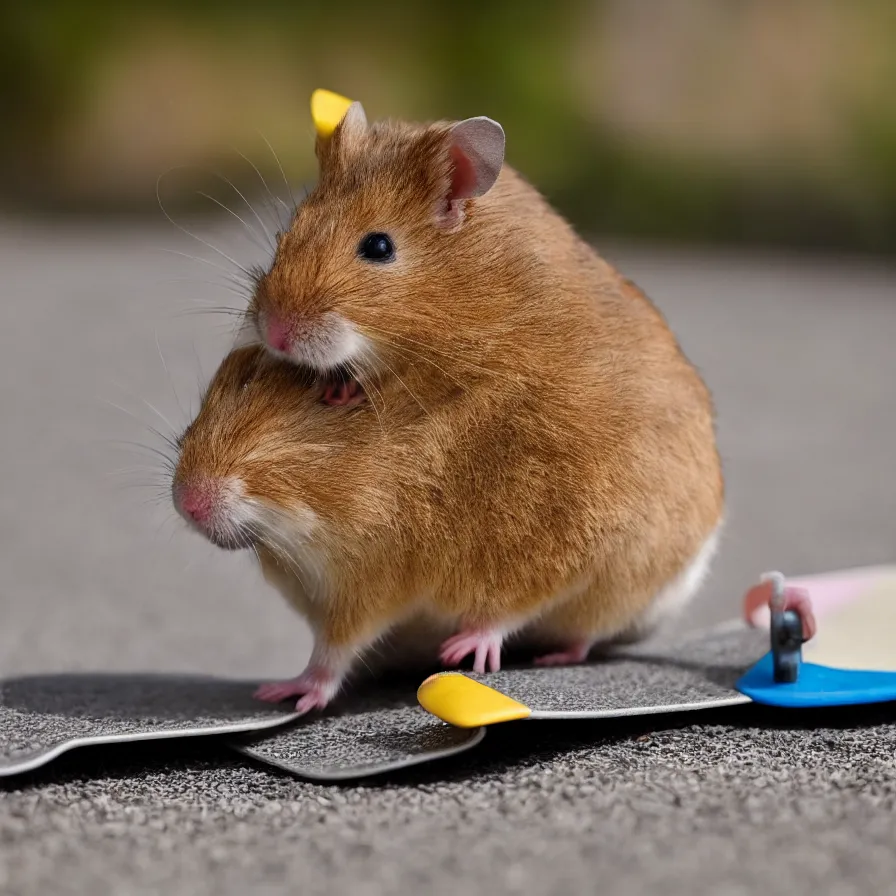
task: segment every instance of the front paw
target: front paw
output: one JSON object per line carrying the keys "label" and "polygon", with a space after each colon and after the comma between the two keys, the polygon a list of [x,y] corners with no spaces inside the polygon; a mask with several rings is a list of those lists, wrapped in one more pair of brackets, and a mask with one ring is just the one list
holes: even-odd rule
{"label": "front paw", "polygon": [[296,711],[303,715],[314,709],[324,709],[336,695],[339,689],[340,681],[332,673],[317,667],[311,667],[294,679],[262,684],[253,695],[264,702],[277,703],[293,697],[300,697],[296,704]]}
{"label": "front paw", "polygon": [[296,712],[300,715],[304,715],[314,710],[323,710],[331,703],[339,687],[331,688],[325,685],[317,685],[312,688],[297,701],[295,708]]}
{"label": "front paw", "polygon": [[470,654],[474,655],[473,671],[482,674],[487,671],[496,672],[500,670],[500,659],[503,635],[498,631],[466,629],[448,639],[440,647],[440,658],[445,665],[457,666]]}

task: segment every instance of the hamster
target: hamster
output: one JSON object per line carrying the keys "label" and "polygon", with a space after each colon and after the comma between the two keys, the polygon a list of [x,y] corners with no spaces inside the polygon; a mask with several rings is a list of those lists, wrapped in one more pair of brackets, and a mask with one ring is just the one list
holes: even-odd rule
{"label": "hamster", "polygon": [[263,350],[239,348],[224,362],[184,440],[174,480],[174,501],[182,515],[222,547],[253,546],[267,578],[299,608],[314,629],[315,645],[309,667],[297,678],[260,689],[263,700],[299,697],[298,711],[324,707],[337,692],[355,657],[404,620],[422,612],[450,629],[439,656],[450,667],[472,656],[475,671],[498,670],[505,640],[518,637],[541,646],[545,664],[580,662],[595,645],[644,637],[692,596],[707,574],[723,519],[724,487],[710,393],[659,312],[641,291],[594,252],[525,180],[504,162],[504,131],[489,118],[426,125],[386,122],[369,125],[360,104],[353,103],[332,131],[318,130],[320,180],[279,239],[273,262],[257,281],[242,342],[258,340]]}

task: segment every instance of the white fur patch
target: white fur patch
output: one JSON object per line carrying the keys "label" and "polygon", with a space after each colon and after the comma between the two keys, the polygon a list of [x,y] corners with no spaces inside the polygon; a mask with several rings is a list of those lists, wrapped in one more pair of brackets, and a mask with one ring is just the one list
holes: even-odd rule
{"label": "white fur patch", "polygon": [[307,596],[311,599],[322,598],[325,593],[323,558],[309,544],[318,522],[317,515],[305,504],[287,509],[276,507],[258,500],[248,499],[241,503],[242,523],[252,530],[269,549],[280,556],[291,573],[301,580]]}
{"label": "white fur patch", "polygon": [[717,551],[722,525],[721,521],[706,540],[688,565],[670,582],[660,590],[647,610],[637,624],[637,629],[650,630],[668,618],[677,615],[697,593],[707,577],[713,559]]}
{"label": "white fur patch", "polygon": [[176,506],[178,511],[192,528],[214,542],[237,543],[260,542],[282,558],[292,573],[301,577],[311,592],[320,590],[323,571],[321,559],[308,545],[317,524],[317,515],[303,503],[289,509],[276,507],[262,501],[246,496],[244,481],[236,476],[219,481],[215,486],[215,504],[211,519],[207,525],[198,524]]}
{"label": "white fur patch", "polygon": [[328,372],[340,366],[361,359],[370,349],[369,341],[359,333],[352,323],[336,312],[327,312],[306,327],[300,337],[295,339],[288,352],[280,352],[268,346],[271,351],[275,354],[311,368],[320,373]]}

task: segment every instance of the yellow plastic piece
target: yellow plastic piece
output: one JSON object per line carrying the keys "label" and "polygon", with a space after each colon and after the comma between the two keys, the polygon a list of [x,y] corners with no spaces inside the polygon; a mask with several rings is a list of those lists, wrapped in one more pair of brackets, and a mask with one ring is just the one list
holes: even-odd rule
{"label": "yellow plastic piece", "polygon": [[311,99],[311,112],[318,135],[323,138],[329,137],[344,117],[352,101],[336,93],[322,89],[318,89],[313,92]]}
{"label": "yellow plastic piece", "polygon": [[423,681],[417,692],[418,701],[423,708],[445,722],[461,728],[473,728],[528,718],[531,714],[530,708],[495,690],[460,673],[438,673]]}

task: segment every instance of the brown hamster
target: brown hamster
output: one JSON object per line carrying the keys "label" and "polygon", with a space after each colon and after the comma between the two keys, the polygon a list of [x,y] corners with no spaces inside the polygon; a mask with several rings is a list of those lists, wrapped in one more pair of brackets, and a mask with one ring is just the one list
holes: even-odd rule
{"label": "brown hamster", "polygon": [[266,700],[301,694],[300,711],[328,703],[356,655],[402,620],[422,611],[454,628],[440,653],[447,665],[473,654],[476,670],[498,669],[503,640],[518,635],[552,650],[542,662],[579,662],[597,642],[640,637],[692,595],[708,570],[723,512],[723,484],[709,392],[658,312],[639,289],[602,260],[503,159],[504,131],[488,118],[421,126],[390,122],[370,125],[354,103],[330,137],[318,137],[321,179],[280,238],[272,266],[259,278],[248,316],[271,356],[238,350],[225,361],[185,439],[175,479],[175,499],[181,513],[223,546],[254,545],[267,577],[298,605],[315,630],[315,652],[303,676],[259,692]]}

